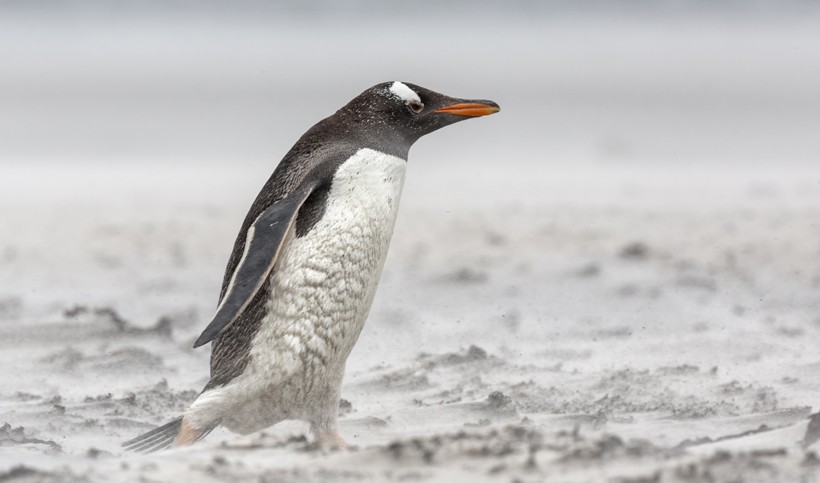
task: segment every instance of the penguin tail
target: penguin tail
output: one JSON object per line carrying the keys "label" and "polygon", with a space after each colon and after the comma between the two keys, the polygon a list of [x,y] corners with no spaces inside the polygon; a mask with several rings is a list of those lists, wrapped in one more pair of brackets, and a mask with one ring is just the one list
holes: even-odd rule
{"label": "penguin tail", "polygon": [[183,416],[180,416],[165,424],[145,433],[123,443],[122,446],[126,451],[134,451],[144,453],[149,453],[169,448],[178,438],[182,439],[177,444],[192,444],[208,435],[214,429],[216,425],[200,430],[194,430],[183,420]]}
{"label": "penguin tail", "polygon": [[803,447],[806,448],[814,443],[820,439],[820,412],[813,414],[809,417],[809,422],[806,433],[804,437],[803,443]]}

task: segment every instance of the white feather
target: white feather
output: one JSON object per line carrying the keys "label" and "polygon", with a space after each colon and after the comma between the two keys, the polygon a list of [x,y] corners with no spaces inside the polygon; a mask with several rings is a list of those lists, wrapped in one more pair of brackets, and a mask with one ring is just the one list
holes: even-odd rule
{"label": "white feather", "polygon": [[417,93],[410,88],[406,85],[399,81],[395,81],[388,90],[401,99],[406,102],[411,101],[421,102],[421,100]]}

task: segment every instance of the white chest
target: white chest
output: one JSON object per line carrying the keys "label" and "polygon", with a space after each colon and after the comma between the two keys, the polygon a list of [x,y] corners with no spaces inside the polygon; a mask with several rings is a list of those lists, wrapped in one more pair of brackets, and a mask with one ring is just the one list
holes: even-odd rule
{"label": "white chest", "polygon": [[332,238],[336,235],[354,235],[358,242],[382,242],[385,235],[388,240],[391,235],[405,176],[406,160],[370,149],[361,149],[338,168],[333,180],[324,215],[314,228],[305,238]]}
{"label": "white chest", "polygon": [[268,381],[281,381],[297,375],[303,380],[321,380],[341,372],[345,361],[357,339],[370,308],[392,234],[404,179],[406,160],[368,149],[362,149],[338,168],[332,182],[323,216],[303,237],[291,239],[283,250],[271,281],[271,298],[267,304],[268,314],[253,341],[251,364],[267,375]]}

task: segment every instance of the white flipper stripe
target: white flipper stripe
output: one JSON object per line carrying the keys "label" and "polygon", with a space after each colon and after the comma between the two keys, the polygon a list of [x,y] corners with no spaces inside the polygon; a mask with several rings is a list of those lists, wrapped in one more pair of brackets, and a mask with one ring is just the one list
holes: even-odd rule
{"label": "white flipper stripe", "polygon": [[232,275],[224,296],[217,307],[216,312],[220,311],[228,298],[230,297],[236,282],[237,275],[239,272],[239,268],[243,266],[254,238],[255,228],[254,226],[262,215],[260,214],[248,229],[243,253]]}

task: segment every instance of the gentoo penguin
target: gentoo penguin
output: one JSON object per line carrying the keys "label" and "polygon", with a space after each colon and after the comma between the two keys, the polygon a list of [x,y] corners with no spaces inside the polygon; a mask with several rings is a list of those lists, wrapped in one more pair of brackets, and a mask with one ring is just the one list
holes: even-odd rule
{"label": "gentoo penguin", "polygon": [[337,432],[337,415],[345,363],[361,331],[371,305],[392,233],[402,189],[410,146],[422,136],[458,121],[499,112],[499,106],[492,101],[455,99],[406,82],[386,82],[370,88],[306,132],[288,152],[258,194],[243,223],[228,262],[215,316],[196,341],[194,348],[212,342],[209,382],[183,415],[166,424],[123,444],[128,449],[143,451],[193,444],[219,425],[241,434],[255,432],[289,418],[308,422],[319,446],[347,447]]}

